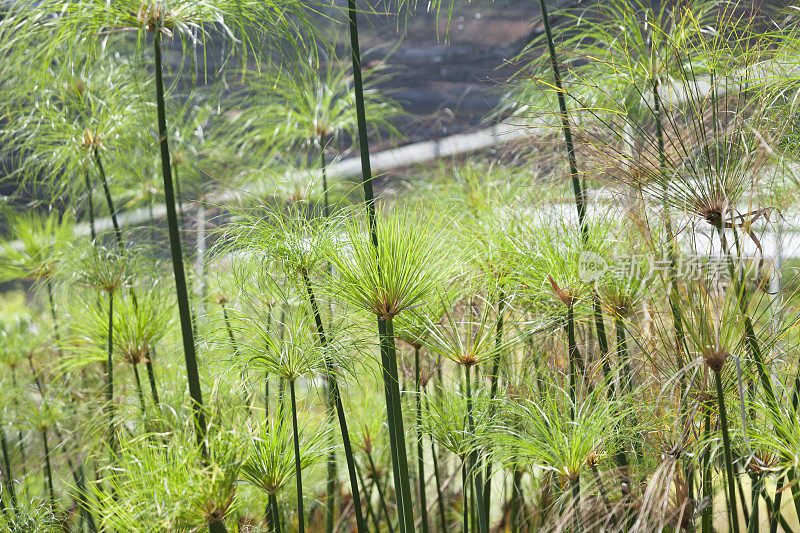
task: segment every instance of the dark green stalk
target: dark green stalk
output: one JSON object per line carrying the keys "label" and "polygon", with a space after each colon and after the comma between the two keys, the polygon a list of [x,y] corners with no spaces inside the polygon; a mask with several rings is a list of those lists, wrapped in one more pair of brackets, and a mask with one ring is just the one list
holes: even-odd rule
{"label": "dark green stalk", "polygon": [[415,382],[416,404],[417,445],[418,479],[419,502],[422,524],[421,522],[422,532],[428,533],[428,521],[426,491],[425,473],[423,455],[423,435],[421,427],[422,419],[421,385],[420,382],[420,350],[419,346],[415,346]]}
{"label": "dark green stalk", "polygon": [[[712,479],[710,450],[707,446],[704,451],[702,460],[703,466],[702,475],[703,499],[707,502],[707,506],[703,509],[701,517],[701,529],[702,533],[713,533],[712,527],[713,501],[713,481]],[[712,432],[711,421],[711,406],[707,404],[704,407],[704,417],[705,437],[707,441],[710,440]]]}
{"label": "dark green stalk", "polygon": [[612,507],[605,487],[596,464],[591,464],[590,468],[592,472],[607,514],[610,519],[612,524],[616,523],[617,519]]}
{"label": "dark green stalk", "polygon": [[379,319],[379,334],[385,392],[387,404],[387,419],[390,431],[390,447],[392,451],[395,491],[398,501],[398,519],[401,531],[410,533],[413,529],[413,516],[410,484],[405,442],[405,434],[401,408],[395,344],[392,318],[384,320]]}
{"label": "dark green stalk", "polygon": [[369,461],[370,468],[373,474],[372,479],[378,493],[383,513],[385,516],[386,522],[390,532],[394,531],[388,507],[380,482],[375,464],[371,453],[366,453]]}
{"label": "dark green stalk", "polygon": [[442,491],[439,465],[438,452],[432,440],[431,445],[431,451],[437,495],[437,505],[439,512],[441,531],[446,531],[447,527],[446,526],[445,504],[444,495]]}
{"label": "dark green stalk", "polygon": [[152,361],[155,357],[155,347],[153,346],[149,348],[147,356],[145,363],[149,383],[154,404],[154,406],[158,406],[160,402],[158,394],[156,380],[153,366]]}
{"label": "dark green stalk", "polygon": [[289,382],[293,431],[293,437],[295,461],[296,489],[297,494],[298,516],[299,532],[304,533],[305,529],[303,500],[302,477],[301,460],[299,444],[299,433],[297,419],[295,387],[295,382],[292,378]]}
{"label": "dark green stalk", "polygon": [[379,522],[374,512],[372,504],[372,491],[374,483],[368,487],[357,462],[355,465],[359,483],[363,489],[365,506],[367,510],[367,515],[365,518],[365,527],[369,525],[370,518],[375,525],[376,530],[379,530]]}
{"label": "dark green stalk", "polygon": [[512,478],[512,490],[510,506],[510,517],[511,533],[518,533],[520,499],[522,499],[521,483],[522,477],[522,471],[515,467]]}
{"label": "dark green stalk", "polygon": [[208,524],[209,530],[210,533],[226,533],[227,531],[223,521],[219,519]]}
{"label": "dark green stalk", "polygon": [[632,375],[628,353],[626,339],[626,333],[624,323],[622,317],[617,314],[614,318],[616,333],[618,355],[622,368],[622,390],[626,395],[631,393],[632,383]]}
{"label": "dark green stalk", "polygon": [[92,243],[96,242],[96,231],[94,214],[92,188],[88,171],[86,166],[84,166],[83,171],[85,185],[87,192],[87,198],[88,212],[90,224],[90,232]]}
{"label": "dark green stalk", "polygon": [[469,533],[469,516],[468,493],[467,470],[466,458],[462,458],[461,472],[462,482],[462,504],[463,510],[462,527],[463,533]]}
{"label": "dark green stalk", "polygon": [[580,356],[578,349],[575,335],[574,310],[570,305],[567,310],[567,327],[569,364],[570,368],[569,375],[569,391],[571,404],[570,405],[570,417],[574,422],[575,416],[575,410],[577,406],[577,388],[578,360]]}
{"label": "dark green stalk", "polygon": [[4,429],[0,428],[0,444],[2,447],[4,466],[3,480],[5,485],[5,491],[9,493],[11,501],[11,506],[16,509],[17,505],[17,502],[14,485],[14,480],[6,437]]}
{"label": "dark green stalk", "polygon": [[[23,478],[27,477],[26,466],[26,450],[22,430],[18,429],[17,433],[22,467],[23,471]],[[11,368],[11,373],[12,387],[16,392],[18,389],[16,378],[16,366]],[[15,409],[20,413],[20,407],[17,393],[12,396]]]}
{"label": "dark green stalk", "polygon": [[46,427],[42,427],[41,430],[44,452],[45,466],[45,472],[50,501],[52,509],[55,509],[55,492],[53,480],[53,473],[51,461],[49,444]]}
{"label": "dark green stalk", "polygon": [[[477,516],[478,528],[481,533],[488,533],[488,518],[485,514],[485,508],[483,498],[483,485],[481,472],[478,463],[478,451],[473,447],[470,453],[469,466],[473,482],[471,485],[477,500],[477,506],[475,509]],[[473,437],[475,430],[474,421],[470,371],[471,365],[464,365],[465,376],[468,425],[468,434]]]}
{"label": "dark green stalk", "polygon": [[[398,512],[401,529],[410,533],[413,527],[413,514],[402,418],[402,414],[397,376],[396,357],[391,318],[385,319],[379,316],[378,321],[382,355],[384,379],[389,378],[390,382],[385,384],[387,403],[387,416],[389,420],[391,446],[393,451],[393,464],[396,493],[399,499]],[[378,246],[378,238],[375,213],[375,203],[372,179],[365,108],[355,0],[348,0],[348,13],[351,47],[353,78],[356,103],[357,125],[362,172],[362,183],[367,211],[371,239],[376,251]]]}
{"label": "dark green stalk", "polygon": [[116,241],[121,250],[124,249],[121,230],[120,226],[118,222],[116,207],[111,196],[109,187],[103,165],[97,147],[93,151],[93,155],[101,177],[105,197],[111,218],[115,234]]}
{"label": "dark green stalk", "polygon": [[188,295],[175,202],[175,196],[173,188],[164,96],[161,49],[161,32],[156,30],[153,38],[155,57],[156,96],[162,173],[169,234],[170,248],[177,295],[186,370],[194,417],[197,444],[202,447],[204,455],[208,455],[207,445],[205,441],[207,426],[203,403],[193,332],[193,324]]}
{"label": "dark green stalk", "polygon": [[[320,344],[326,351],[324,363],[330,396],[329,404],[332,408],[329,417],[338,416],[350,481],[357,528],[359,532],[366,532],[358,486],[355,462],[340,391],[332,360],[327,350],[328,344],[317,302],[307,272],[303,270],[302,275],[314,318]],[[335,488],[335,475],[336,469],[334,455],[333,475]],[[329,511],[332,519],[333,510],[331,506]],[[331,484],[329,479],[329,491],[331,491]],[[335,409],[335,415],[331,412]],[[329,477],[331,472],[329,467]]]}
{"label": "dark green stalk", "polygon": [[[496,339],[495,344],[498,351],[494,354],[490,379],[490,419],[494,414],[494,401],[497,395],[497,391],[499,383],[499,370],[501,355],[498,348],[502,345],[504,321],[504,313],[506,301],[506,297],[505,292],[501,289],[498,299],[498,313],[496,329]],[[485,475],[485,480],[483,489],[484,497],[484,513],[488,518],[490,511],[491,489],[492,467],[491,455],[487,460]]]}
{"label": "dark green stalk", "polygon": [[138,363],[134,363],[136,364],[132,364],[133,369],[135,378],[135,383],[137,388],[137,392],[140,405],[143,417],[146,419],[146,406],[142,387],[139,373],[138,368]]}
{"label": "dark green stalk", "polygon": [[751,504],[750,515],[748,523],[747,533],[757,533],[759,530],[759,499],[761,494],[763,483],[763,475],[759,474],[751,474]]}
{"label": "dark green stalk", "polygon": [[583,526],[580,509],[580,477],[576,474],[574,478],[570,480],[572,492],[573,520],[574,530],[579,533],[583,531]]}
{"label": "dark green stalk", "polygon": [[320,135],[320,161],[322,177],[323,193],[324,210],[323,212],[326,219],[329,217],[330,213],[327,174],[325,151],[326,142],[325,135]]}
{"label": "dark green stalk", "polygon": [[724,394],[720,371],[713,371],[718,401],[720,421],[722,432],[724,453],[725,457],[725,465],[728,482],[728,505],[730,512],[730,525],[732,533],[739,533],[738,514],[736,499],[736,482],[733,471],[728,424],[726,413]]}
{"label": "dark green stalk", "polygon": [[269,494],[269,501],[272,513],[273,532],[277,533],[281,533],[281,523],[279,511],[277,501],[276,494]]}
{"label": "dark green stalk", "polygon": [[109,447],[113,454],[116,450],[116,439],[114,423],[113,388],[113,332],[113,293],[109,292],[108,295],[109,308],[108,315],[108,338],[107,351],[106,374],[107,372],[106,388],[107,413],[109,428],[108,439]]}
{"label": "dark green stalk", "polygon": [[[772,507],[772,511],[770,517],[770,533],[777,533],[778,522],[783,520],[781,509],[782,492],[781,490],[785,477],[781,476],[776,483],[776,487],[773,506]],[[785,529],[788,531],[791,529]]]}

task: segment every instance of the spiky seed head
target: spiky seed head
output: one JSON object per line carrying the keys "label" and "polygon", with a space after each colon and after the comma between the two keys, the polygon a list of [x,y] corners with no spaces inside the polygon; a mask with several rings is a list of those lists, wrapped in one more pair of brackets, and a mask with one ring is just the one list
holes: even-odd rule
{"label": "spiky seed head", "polygon": [[704,361],[709,368],[714,372],[717,373],[721,372],[730,354],[725,350],[720,348],[718,349],[713,349],[708,351],[703,355]]}

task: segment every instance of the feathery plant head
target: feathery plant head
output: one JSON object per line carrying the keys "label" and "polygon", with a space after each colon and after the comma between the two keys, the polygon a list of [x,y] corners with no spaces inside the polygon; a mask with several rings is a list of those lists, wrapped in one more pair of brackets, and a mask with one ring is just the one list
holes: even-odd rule
{"label": "feathery plant head", "polygon": [[17,242],[6,242],[0,251],[0,271],[4,280],[23,279],[45,281],[54,276],[61,256],[73,238],[73,220],[71,216],[51,211],[47,216],[32,214],[16,215],[10,222],[10,234]]}
{"label": "feathery plant head", "polygon": [[482,389],[472,391],[472,401],[473,431],[469,431],[468,416],[468,400],[466,396],[454,388],[446,388],[440,387],[435,392],[424,393],[429,410],[421,421],[425,432],[428,432],[436,443],[463,460],[479,445],[478,441],[487,437],[491,422],[488,416],[488,403],[486,398],[482,396]]}
{"label": "feathery plant head", "polygon": [[311,314],[300,308],[289,315],[282,324],[276,319],[272,325],[265,324],[260,320],[242,316],[237,322],[237,328],[243,338],[239,344],[243,356],[247,358],[247,364],[264,370],[292,382],[303,376],[309,376],[325,369],[326,350],[320,347],[315,335],[315,328]]}
{"label": "feathery plant head", "polygon": [[[295,473],[295,463],[292,428],[288,420],[277,421],[271,417],[256,435],[252,436],[240,472],[242,479],[270,495],[275,495],[291,480]],[[305,469],[322,460],[327,454],[329,446],[329,431],[320,431],[315,427],[313,431],[301,431],[302,435],[300,442],[301,469]]]}
{"label": "feathery plant head", "polygon": [[379,236],[377,250],[371,239],[365,210],[355,211],[350,218],[340,217],[335,225],[342,230],[342,237],[327,248],[326,258],[337,273],[330,281],[337,295],[357,308],[369,311],[384,320],[392,319],[402,312],[422,304],[448,282],[459,267],[458,257],[449,254],[457,252],[448,248],[452,232],[442,226],[444,221],[412,209],[406,209],[402,212],[381,210],[376,218],[376,229]]}
{"label": "feathery plant head", "polygon": [[497,324],[493,306],[479,296],[461,300],[446,308],[443,317],[437,321],[431,318],[427,318],[423,343],[431,352],[464,366],[470,367],[499,356],[515,345],[518,339],[513,335],[505,335],[501,342],[497,341],[496,328]]}
{"label": "feathery plant head", "polygon": [[512,421],[512,424],[500,424],[496,429],[495,437],[503,448],[506,444],[514,454],[500,460],[511,466],[515,464],[525,467],[532,465],[566,476],[570,480],[575,479],[594,456],[614,450],[614,443],[618,436],[617,426],[626,416],[623,410],[607,399],[605,391],[598,386],[574,406],[575,411],[574,418],[569,417],[572,404],[569,391],[554,384],[539,392],[529,388],[528,394],[517,394],[512,401],[503,402],[500,406],[502,418]]}
{"label": "feathery plant head", "polygon": [[322,218],[309,218],[301,205],[283,207],[267,205],[260,205],[250,209],[236,212],[234,216],[235,220],[223,229],[223,250],[245,250],[262,256],[267,260],[281,265],[288,276],[312,273],[323,259],[324,250],[332,232],[331,226]]}
{"label": "feathery plant head", "polygon": [[[356,138],[357,130],[354,90],[352,80],[350,59],[343,61],[337,57],[333,47],[327,47],[319,53],[302,55],[304,50],[295,49],[290,52],[294,57],[289,57],[282,65],[265,68],[263,72],[250,77],[242,95],[234,99],[236,114],[231,138],[240,154],[260,153],[265,155],[282,154],[287,150],[309,145],[323,150],[328,140],[336,142],[342,137]],[[384,131],[394,135],[399,135],[391,122],[391,118],[401,113],[399,106],[377,88],[389,78],[381,72],[386,66],[382,63],[364,71],[364,104],[371,128],[379,134]]]}

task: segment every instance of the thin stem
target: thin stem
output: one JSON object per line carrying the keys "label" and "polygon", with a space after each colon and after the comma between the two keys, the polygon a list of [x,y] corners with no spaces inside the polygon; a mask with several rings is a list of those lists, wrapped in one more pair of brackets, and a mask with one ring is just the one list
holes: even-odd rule
{"label": "thin stem", "polygon": [[463,509],[462,528],[463,533],[469,533],[469,515],[468,494],[467,471],[466,459],[462,458],[461,472],[462,484],[462,505]]}
{"label": "thin stem", "polygon": [[575,334],[574,310],[571,305],[567,310],[567,328],[569,365],[570,369],[569,374],[569,381],[570,385],[569,392],[571,404],[570,405],[570,416],[571,420],[575,421],[575,411],[577,404],[577,393],[578,363],[580,355],[577,345]]}
{"label": "thin stem", "polygon": [[109,447],[112,452],[116,451],[116,442],[114,418],[115,417],[113,401],[114,390],[113,375],[114,370],[113,351],[113,293],[108,293],[108,336],[107,353],[106,372],[107,376],[106,383],[106,396],[108,424],[109,429],[108,438]]}
{"label": "thin stem", "polygon": [[281,523],[279,511],[277,501],[276,494],[269,494],[269,501],[271,509],[272,514],[273,530],[276,533],[281,533]]}
{"label": "thin stem", "polygon": [[423,533],[428,533],[428,521],[425,474],[423,451],[423,436],[421,427],[422,421],[421,389],[420,378],[420,349],[417,345],[415,348],[415,383],[416,405],[417,445],[418,481],[419,502],[421,517],[421,527]]}
{"label": "thin stem", "polygon": [[379,320],[379,330],[384,380],[387,397],[387,406],[391,403],[391,411],[387,410],[390,426],[394,429],[390,434],[390,438],[394,443],[393,447],[397,457],[394,471],[395,489],[398,499],[398,513],[401,518],[401,530],[411,533],[414,525],[409,474],[406,449],[404,426],[401,407],[395,342],[392,319]]}
{"label": "thin stem", "polygon": [[93,194],[91,181],[87,167],[84,164],[83,170],[84,182],[87,193],[87,203],[90,226],[90,234],[92,243],[96,242],[96,232],[93,202]]}
{"label": "thin stem", "polygon": [[[495,345],[498,350],[494,355],[491,369],[490,382],[490,419],[494,414],[494,400],[497,395],[497,391],[499,384],[499,370],[501,355],[498,348],[502,345],[504,321],[504,313],[506,302],[506,295],[502,288],[498,297],[496,333]],[[485,479],[483,490],[484,494],[484,513],[488,518],[490,510],[492,466],[491,454],[486,462]]]}
{"label": "thin stem", "polygon": [[[340,391],[332,360],[328,351],[328,343],[316,298],[307,272],[303,271],[302,275],[314,318],[320,344],[326,351],[324,362],[330,397],[329,406],[334,408],[339,422],[350,481],[357,528],[360,533],[366,533],[366,525],[364,521],[357,479],[356,467]],[[334,462],[333,475],[335,479],[336,471]],[[329,476],[329,491],[332,489]],[[328,416],[333,417],[333,411]],[[332,507],[329,512],[332,516]]]}
{"label": "thin stem", "polygon": [[154,346],[151,346],[148,351],[145,364],[149,383],[154,406],[158,406],[160,403],[157,387],[153,364],[152,364],[156,354]]}
{"label": "thin stem", "polygon": [[294,450],[295,460],[296,489],[297,493],[298,518],[299,532],[304,533],[305,529],[303,501],[302,476],[301,460],[299,444],[299,434],[297,418],[296,398],[295,389],[295,380],[289,380],[290,395],[292,416]]}
{"label": "thin stem", "polygon": [[2,447],[4,465],[3,482],[4,480],[5,489],[10,495],[12,507],[17,508],[17,502],[14,484],[14,480],[5,431],[3,428],[0,428],[0,444]]}
{"label": "thin stem", "polygon": [[154,31],[156,95],[162,173],[169,234],[170,249],[178,303],[186,371],[194,418],[197,444],[201,446],[204,454],[208,457],[208,451],[205,439],[207,428],[194,341],[193,324],[187,289],[175,201],[172,178],[164,97],[161,49],[161,31]]}
{"label": "thin stem", "polygon": [[[478,462],[478,451],[473,447],[469,455],[469,466],[471,474],[473,478],[473,491],[476,496],[477,502],[476,512],[479,531],[482,533],[488,533],[488,521],[485,512],[483,497],[483,487],[482,478]],[[474,436],[475,431],[471,379],[470,373],[471,365],[464,365],[465,375],[468,428],[468,435]]]}
{"label": "thin stem", "polygon": [[522,476],[522,471],[515,467],[512,478],[512,490],[510,506],[510,513],[511,533],[517,533],[518,529],[519,519],[520,501],[522,498],[521,484]]}
{"label": "thin stem", "polygon": [[134,364],[132,365],[135,378],[135,383],[137,388],[137,392],[140,405],[143,417],[144,417],[146,421],[146,405],[145,401],[138,368],[138,364]]}
{"label": "thin stem", "polygon": [[[702,533],[712,533],[713,493],[713,481],[712,479],[710,450],[707,446],[703,453],[702,464],[702,472],[703,499],[707,502],[707,506],[703,509],[701,517],[701,529]],[[705,437],[707,441],[710,440],[712,432],[711,419],[711,405],[706,404],[704,411],[704,419]]]}
{"label": "thin stem", "polygon": [[112,220],[112,224],[114,229],[116,241],[121,250],[125,248],[124,247],[120,225],[118,221],[116,207],[111,196],[109,186],[99,153],[98,149],[94,147],[93,154],[98,170],[100,174],[104,193],[109,212]]}
{"label": "thin stem", "polygon": [[44,452],[45,466],[45,471],[50,500],[52,509],[55,509],[55,492],[53,480],[53,471],[51,461],[49,444],[46,427],[42,427],[41,430]]}
{"label": "thin stem", "polygon": [[371,453],[367,453],[370,469],[372,473],[372,480],[377,490],[383,513],[385,516],[386,522],[390,532],[394,531],[387,503],[384,496],[384,492],[381,487],[380,481],[376,467]]}
{"label": "thin stem", "polygon": [[730,512],[730,525],[733,533],[739,533],[738,513],[736,501],[736,482],[733,471],[728,424],[726,413],[724,394],[720,372],[713,371],[718,400],[720,423],[722,431],[724,453],[725,457],[725,465],[728,483],[728,505]]}
{"label": "thin stem", "polygon": [[776,486],[774,500],[772,507],[772,510],[770,518],[770,533],[777,533],[778,523],[783,519],[781,511],[781,502],[783,493],[780,489],[782,488],[785,477],[781,476],[777,481]]}

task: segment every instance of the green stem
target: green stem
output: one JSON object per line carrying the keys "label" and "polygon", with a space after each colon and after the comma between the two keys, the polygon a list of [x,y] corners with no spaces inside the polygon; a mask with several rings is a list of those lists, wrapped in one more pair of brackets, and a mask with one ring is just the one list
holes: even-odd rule
{"label": "green stem", "polygon": [[415,348],[415,382],[416,404],[417,445],[418,481],[419,503],[422,523],[421,525],[423,533],[428,533],[428,521],[425,474],[423,450],[422,417],[421,387],[420,380],[420,349],[417,345]]}
{"label": "green stem", "polygon": [[390,430],[390,446],[393,458],[393,475],[398,503],[398,517],[401,531],[411,533],[413,529],[413,516],[409,475],[406,451],[405,434],[400,399],[395,342],[393,328],[393,322],[390,318],[385,320],[379,319],[379,333],[383,372],[384,386],[387,405],[387,418]]}
{"label": "green stem", "polygon": [[156,30],[153,38],[155,57],[156,97],[158,121],[158,128],[162,173],[169,234],[170,249],[178,303],[186,371],[194,418],[197,444],[201,446],[204,454],[208,457],[208,451],[205,439],[207,426],[203,403],[193,331],[193,324],[187,288],[173,187],[164,96],[161,49],[161,32]]}
{"label": "green stem", "polygon": [[87,168],[84,165],[83,172],[85,185],[87,193],[87,202],[90,225],[90,234],[92,243],[96,242],[96,231],[94,213],[92,187],[91,182]]}
{"label": "green stem", "polygon": [[567,310],[567,327],[569,364],[570,368],[569,375],[570,412],[570,416],[571,420],[575,421],[575,410],[577,406],[577,393],[578,363],[580,355],[577,345],[575,334],[574,308],[570,305]]}
{"label": "green stem", "polygon": [[728,482],[728,505],[730,512],[730,525],[732,533],[739,533],[738,513],[736,501],[736,482],[733,471],[728,424],[726,413],[724,393],[721,378],[720,372],[714,371],[714,376],[719,408],[720,423],[722,431],[724,453],[725,457],[725,465]]}
{"label": "green stem", "polygon": [[751,506],[749,519],[747,533],[757,533],[759,530],[759,500],[762,488],[763,479],[763,475],[757,474],[751,474],[750,478],[751,480]]}
{"label": "green stem", "polygon": [[368,487],[357,462],[355,465],[358,478],[359,484],[363,489],[365,506],[367,510],[367,515],[365,518],[365,527],[368,527],[370,518],[375,525],[377,531],[379,529],[379,524],[372,505],[372,491],[373,487],[372,485]]}
{"label": "green stem", "polygon": [[770,528],[769,533],[777,533],[778,523],[783,519],[781,511],[781,503],[783,492],[779,490],[782,488],[785,477],[781,476],[776,483],[776,487],[773,506],[770,518]]}
{"label": "green stem", "polygon": [[462,528],[463,533],[469,533],[469,516],[468,493],[467,470],[466,458],[463,458],[461,467],[462,487],[462,505],[463,509]]}
{"label": "green stem", "polygon": [[[497,352],[494,354],[490,379],[490,412],[489,419],[493,418],[494,412],[494,401],[497,395],[497,391],[499,384],[499,371],[501,356],[499,348],[502,344],[504,321],[504,313],[506,302],[506,297],[505,292],[501,289],[498,299],[498,314],[497,319],[495,344]],[[484,514],[488,517],[490,512],[492,465],[491,454],[486,462],[485,479],[483,490],[484,494]]]}
{"label": "green stem", "polygon": [[299,533],[304,533],[305,529],[303,500],[302,477],[301,460],[299,444],[299,434],[297,418],[296,398],[295,389],[295,382],[292,378],[289,382],[293,432],[293,436],[295,463],[296,487],[297,496],[298,516]]}
{"label": "green stem", "polygon": [[[439,513],[441,531],[447,531],[447,524],[445,512],[445,504],[444,495],[442,489],[439,465],[438,452],[431,437],[431,451],[437,495],[437,506]],[[426,409],[428,408],[427,399],[426,397]]]}
{"label": "green stem", "polygon": [[570,481],[572,490],[573,521],[575,531],[579,533],[583,531],[583,526],[580,508],[580,479],[579,475],[575,475],[575,477]]}
{"label": "green stem", "polygon": [[385,516],[386,522],[390,532],[394,531],[386,499],[380,483],[380,479],[371,453],[367,453],[370,468],[372,472],[372,479],[378,493],[383,513]]}
{"label": "green stem", "polygon": [[511,533],[518,533],[520,501],[522,498],[521,484],[522,478],[522,471],[515,467],[512,478],[512,490],[510,506],[510,515]]}
{"label": "green stem", "polygon": [[272,514],[273,530],[276,533],[281,533],[281,523],[279,510],[277,502],[276,494],[269,494],[269,501],[271,509]]}
{"label": "green stem", "polygon": [[17,502],[14,485],[14,480],[5,431],[4,429],[0,428],[0,444],[2,447],[4,466],[3,479],[6,491],[9,493],[12,507],[17,508]]}
{"label": "green stem", "polygon": [[152,362],[155,358],[156,353],[155,350],[155,345],[149,348],[145,364],[154,405],[154,406],[158,406],[160,403],[154,369]]}
{"label": "green stem", "polygon": [[43,427],[41,430],[44,452],[45,466],[45,471],[50,500],[52,509],[55,509],[55,492],[53,480],[53,471],[51,461],[49,443],[47,433],[47,428]]}
{"label": "green stem", "polygon": [[138,364],[132,364],[133,369],[135,378],[135,383],[137,388],[137,392],[142,414],[146,421],[146,406],[142,387],[139,373],[138,368]]}
{"label": "green stem", "polygon": [[[478,450],[473,446],[470,452],[469,466],[473,482],[471,485],[476,496],[477,502],[476,512],[479,531],[482,533],[488,533],[488,520],[485,514],[485,508],[483,498],[483,485],[481,472],[478,463]],[[470,372],[471,366],[465,365],[466,394],[468,425],[468,435],[474,437],[475,431],[471,379]]]}
{"label": "green stem", "polygon": [[113,377],[114,368],[113,353],[113,293],[108,293],[108,301],[109,305],[108,316],[108,335],[107,354],[106,371],[107,375],[106,384],[106,396],[108,424],[109,429],[108,438],[109,447],[113,454],[116,450],[116,440],[114,422],[115,415],[113,401],[113,390],[114,386]]}
{"label": "green stem", "polygon": [[320,161],[322,177],[323,193],[324,209],[323,213],[326,220],[330,214],[329,199],[326,164],[325,153],[326,140],[324,135],[320,135]]}
{"label": "green stem", "polygon": [[93,151],[93,155],[101,177],[104,194],[111,218],[115,234],[116,241],[121,250],[125,248],[124,247],[121,230],[118,220],[116,208],[111,196],[109,186],[99,153],[98,149],[96,147]]}
{"label": "green stem", "polygon": [[[707,504],[702,512],[701,519],[701,533],[713,533],[712,525],[713,517],[713,492],[712,467],[709,446],[704,451],[702,460],[703,466],[702,475],[703,497]],[[705,405],[704,412],[704,418],[705,437],[708,442],[712,435],[711,417],[711,405]]]}
{"label": "green stem", "polygon": [[[329,406],[333,408],[329,413],[329,417],[337,416],[339,423],[350,481],[357,528],[358,533],[365,533],[366,531],[359,492],[355,462],[340,391],[332,360],[328,351],[328,343],[316,298],[307,272],[303,270],[302,275],[314,318],[320,344],[327,352],[324,360],[330,398]],[[336,469],[334,456],[333,473],[329,468],[329,491],[332,492],[330,477],[332,473],[335,488]],[[332,506],[330,512],[332,520]],[[332,410],[335,409],[335,416]]]}

